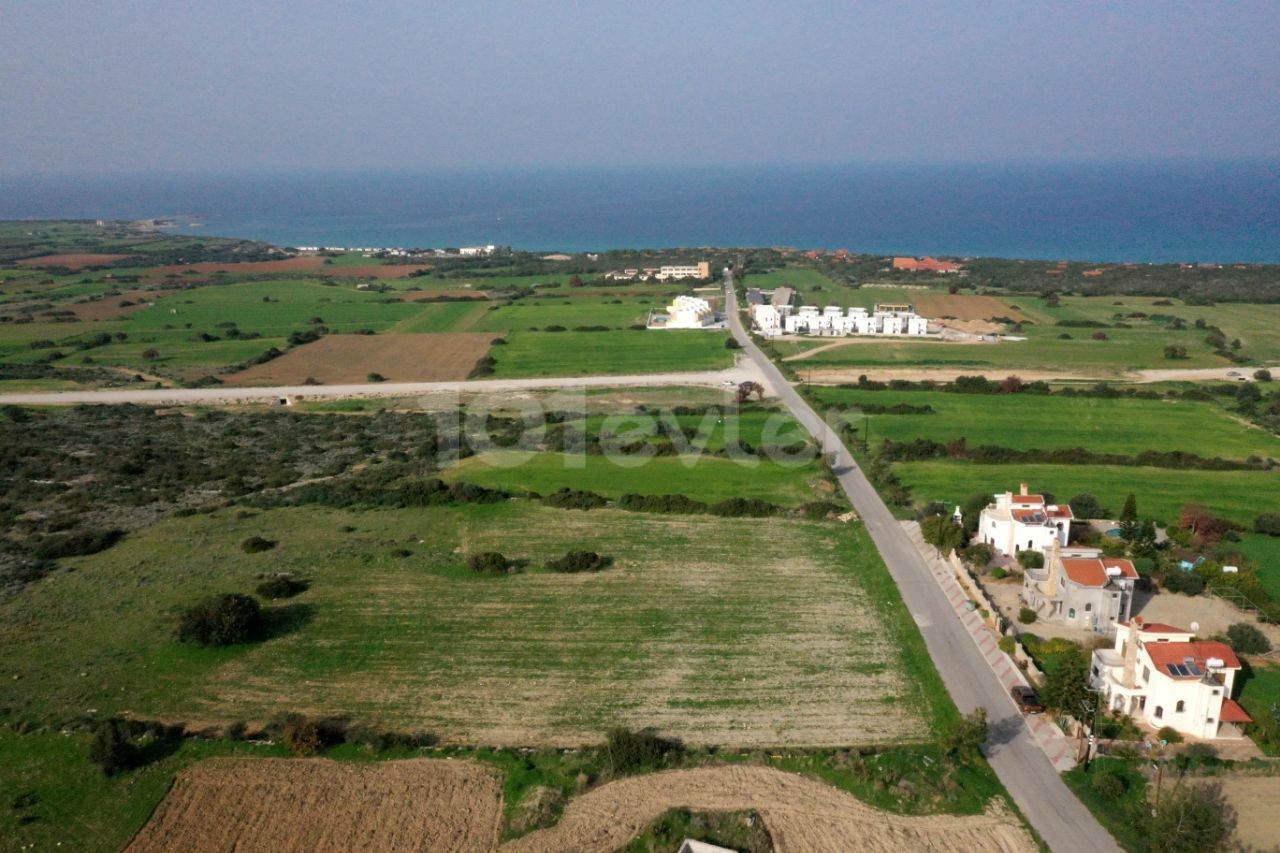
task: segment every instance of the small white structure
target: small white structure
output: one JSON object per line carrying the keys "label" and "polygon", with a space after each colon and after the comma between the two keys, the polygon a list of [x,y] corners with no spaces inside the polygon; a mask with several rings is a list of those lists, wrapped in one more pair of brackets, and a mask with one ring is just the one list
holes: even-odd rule
{"label": "small white structure", "polygon": [[1034,550],[1046,553],[1055,542],[1060,546],[1067,546],[1073,515],[1069,505],[1047,504],[1042,495],[1029,495],[1025,482],[1016,496],[1011,491],[996,496],[996,502],[985,507],[981,513],[976,538],[1007,555],[1015,555],[1022,550]]}
{"label": "small white structure", "polygon": [[[752,316],[757,329],[766,336],[779,334],[830,336],[869,335],[900,336],[920,336],[928,334],[928,318],[920,317],[910,306],[892,305],[877,305],[873,313],[862,307],[843,309],[838,306],[802,306],[792,309],[789,305],[779,306],[774,302],[775,313],[760,310],[752,305]],[[790,294],[790,288],[778,288],[786,291]]]}
{"label": "small white structure", "polygon": [[483,246],[461,247],[458,254],[465,257],[472,257],[492,255],[496,252],[497,247],[491,244]]}
{"label": "small white structure", "polygon": [[1139,616],[1117,626],[1114,648],[1097,649],[1092,654],[1090,680],[1094,689],[1101,692],[1106,709],[1124,714],[1155,729],[1166,726],[1199,739],[1237,739],[1245,736],[1240,726],[1253,721],[1245,710],[1231,698],[1235,675],[1242,667],[1232,648],[1220,642],[1196,641],[1192,632],[1169,625],[1144,622]]}

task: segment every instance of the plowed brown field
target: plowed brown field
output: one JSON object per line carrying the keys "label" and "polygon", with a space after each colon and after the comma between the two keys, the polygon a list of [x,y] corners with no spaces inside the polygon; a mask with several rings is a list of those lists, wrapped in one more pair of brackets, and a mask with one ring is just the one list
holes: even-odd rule
{"label": "plowed brown field", "polygon": [[128,255],[114,254],[104,254],[81,253],[77,254],[67,254],[49,255],[32,258],[28,258],[17,261],[18,266],[33,267],[59,266],[71,269],[78,269],[88,266],[101,265],[124,259]]}
{"label": "plowed brown field", "polygon": [[423,759],[362,764],[339,763],[321,759],[212,759],[183,772],[150,820],[127,847],[129,853],[168,851],[220,853],[227,851],[386,851],[390,850],[459,851],[493,850],[496,846],[502,810],[501,784],[494,770],[469,762]]}
{"label": "plowed brown field", "polygon": [[296,348],[273,360],[226,377],[228,385],[302,385],[309,377],[325,384],[367,383],[369,374],[377,373],[389,381],[448,381],[465,379],[480,358],[488,353],[492,340],[499,336],[493,333],[425,333],[389,335],[328,335],[313,343]]}
{"label": "plowed brown field", "polygon": [[994,317],[1009,317],[1016,320],[1030,319],[1022,312],[1012,307],[996,297],[977,295],[927,293],[912,297],[912,302],[918,314],[932,319],[951,317],[961,320],[984,320]]}
{"label": "plowed brown field", "polygon": [[766,767],[734,766],[672,771],[623,779],[571,800],[557,826],[529,834],[503,846],[504,853],[557,853],[561,851],[610,851],[618,849],[668,809],[685,808],[694,811],[723,811],[756,810],[761,816],[777,851],[884,851],[890,853],[912,850],[1009,853],[1036,850],[1034,841],[1013,815],[999,806],[982,815],[904,817],[876,810],[845,792],[815,780]]}
{"label": "plowed brown field", "polygon": [[[365,764],[346,764],[317,759],[212,759],[186,771],[127,849],[129,853],[245,851],[413,850],[488,851],[498,849],[502,803],[500,779],[493,770],[471,762],[423,759]],[[884,851],[920,850],[1013,853],[1037,849],[1019,820],[996,801],[984,815],[900,817],[871,807],[845,792],[810,778],[761,766],[723,766],[665,772],[620,779],[571,800],[558,824],[502,845],[503,853],[617,850],[668,809],[685,808],[694,811],[758,811],[777,851],[843,850]]]}

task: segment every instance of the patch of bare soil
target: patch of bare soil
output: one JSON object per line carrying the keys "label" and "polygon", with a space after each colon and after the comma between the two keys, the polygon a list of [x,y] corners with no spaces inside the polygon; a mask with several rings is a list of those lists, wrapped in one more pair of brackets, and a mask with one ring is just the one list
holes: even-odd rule
{"label": "patch of bare soil", "polygon": [[328,266],[322,268],[321,273],[326,276],[337,277],[391,279],[398,279],[407,277],[416,272],[431,268],[427,265],[389,264],[383,265],[349,266]]}
{"label": "patch of bare soil", "polygon": [[669,808],[684,808],[696,811],[728,811],[755,810],[761,816],[778,851],[844,850],[899,852],[905,850],[966,851],[1035,851],[1036,844],[1014,815],[998,806],[978,816],[897,816],[871,807],[849,794],[819,781],[766,767],[734,766],[672,771],[617,780],[570,801],[558,825],[528,835],[502,846],[504,852],[530,851],[617,850]]}
{"label": "patch of bare soil", "polygon": [[351,384],[368,382],[370,374],[377,374],[389,381],[448,381],[465,379],[478,361],[488,353],[492,341],[500,335],[492,333],[425,333],[389,335],[328,335],[313,343],[298,347],[273,360],[226,377],[227,385],[301,385],[309,378],[325,384]]}
{"label": "patch of bare soil", "polygon": [[168,294],[164,292],[134,290],[122,292],[118,295],[105,297],[87,302],[68,304],[61,304],[57,306],[60,310],[72,310],[78,319],[85,321],[112,319],[150,306],[155,300]]}
{"label": "patch of bare soil", "polygon": [[1237,839],[1246,849],[1261,850],[1277,850],[1277,827],[1275,813],[1276,804],[1280,802],[1280,776],[1228,776],[1220,779],[1227,798],[1238,814]]}
{"label": "patch of bare soil", "polygon": [[358,764],[316,759],[210,759],[183,772],[152,817],[128,846],[129,853],[168,851],[220,853],[231,850],[287,852],[292,851],[408,850],[447,851],[491,850],[496,847],[502,813],[501,785],[495,771],[472,762],[425,759]]}
{"label": "patch of bare soil", "polygon": [[932,292],[913,297],[911,301],[920,315],[933,319],[944,317],[950,317],[962,321],[985,320],[995,317],[1008,317],[1015,320],[1023,320],[1030,319],[1026,314],[994,296],[957,294]]}
{"label": "patch of bare soil", "polygon": [[16,264],[20,266],[36,268],[49,267],[64,267],[75,270],[90,266],[95,266],[108,264],[124,259],[128,255],[114,254],[72,253],[70,254],[56,254],[18,260]]}

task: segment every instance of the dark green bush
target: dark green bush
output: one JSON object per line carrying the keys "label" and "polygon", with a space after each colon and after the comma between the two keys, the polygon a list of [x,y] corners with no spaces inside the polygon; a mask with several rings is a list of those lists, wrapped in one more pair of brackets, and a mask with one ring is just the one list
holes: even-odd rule
{"label": "dark green bush", "polygon": [[276,548],[277,542],[255,535],[244,540],[241,544],[242,550],[246,553],[260,553]]}
{"label": "dark green bush", "polygon": [[89,757],[91,761],[99,766],[105,776],[111,777],[137,766],[139,759],[139,752],[129,738],[125,725],[119,720],[113,718],[104,721],[97,726],[90,744]]}
{"label": "dark green bush", "polygon": [[184,612],[180,618],[177,633],[179,641],[208,646],[222,646],[254,641],[261,638],[265,623],[261,607],[254,598],[241,594],[225,594],[206,600]]}
{"label": "dark green bush", "polygon": [[546,564],[546,568],[552,571],[566,573],[594,572],[599,571],[609,566],[612,562],[612,558],[590,551],[569,551],[564,557],[550,561]]}
{"label": "dark green bush", "polygon": [[769,502],[756,498],[747,498],[735,497],[709,506],[707,510],[710,514],[725,517],[765,517],[778,514],[782,508]]}
{"label": "dark green bush", "polygon": [[651,729],[635,731],[619,727],[609,731],[604,749],[604,755],[610,774],[617,776],[660,769],[678,761],[685,752],[685,747],[679,739],[661,737]]}
{"label": "dark green bush", "polygon": [[285,576],[278,576],[261,583],[256,589],[256,594],[265,599],[280,599],[293,597],[307,590],[311,584],[307,581]]}
{"label": "dark green bush", "polygon": [[124,531],[114,528],[102,530],[87,530],[48,536],[39,541],[33,549],[35,556],[43,560],[50,560],[68,557],[89,555],[105,550],[118,542],[124,535]]}
{"label": "dark green bush", "polygon": [[1026,607],[1022,607],[1019,612],[1018,617],[1018,621],[1022,624],[1033,624],[1037,619],[1037,614],[1033,609]]}
{"label": "dark green bush", "polygon": [[548,506],[564,509],[574,509],[587,510],[604,507],[608,504],[608,500],[597,493],[570,489],[566,487],[559,490],[543,499],[543,503]]}
{"label": "dark green bush", "polygon": [[1280,513],[1263,513],[1255,518],[1253,527],[1254,531],[1260,533],[1272,536],[1280,536]]}
{"label": "dark green bush", "polygon": [[665,514],[698,514],[706,512],[708,508],[706,504],[683,495],[642,495],[628,492],[620,497],[618,503],[619,507],[630,511],[660,513]]}
{"label": "dark green bush", "polygon": [[467,565],[471,571],[482,574],[504,574],[513,566],[513,562],[498,552],[481,552],[468,556]]}
{"label": "dark green bush", "polygon": [[1272,646],[1266,635],[1254,625],[1249,623],[1237,623],[1230,626],[1227,631],[1227,635],[1230,645],[1235,652],[1246,654],[1265,654],[1271,651]]}

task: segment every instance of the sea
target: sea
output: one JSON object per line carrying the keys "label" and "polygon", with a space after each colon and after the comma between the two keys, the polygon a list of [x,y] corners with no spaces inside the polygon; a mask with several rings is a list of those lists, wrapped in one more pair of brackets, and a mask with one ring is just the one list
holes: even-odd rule
{"label": "sea", "polygon": [[877,165],[854,166],[505,169],[454,171],[305,171],[33,177],[0,177],[0,218],[175,218],[179,232],[258,239],[281,245],[430,248],[496,244],[523,250],[580,252],[622,248],[781,246],[902,255],[985,256],[1115,262],[1280,262],[1280,161],[1093,164]]}

